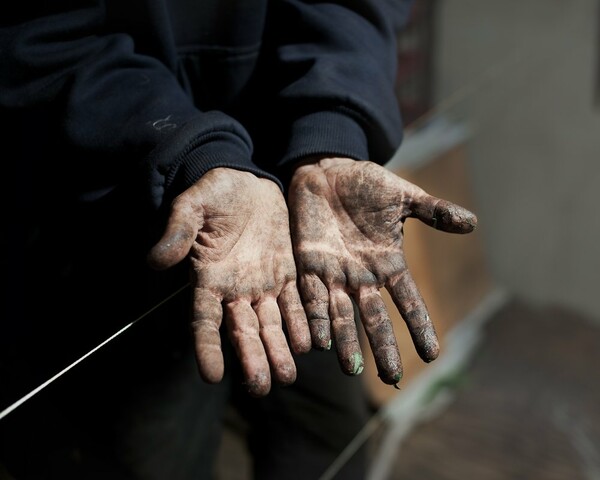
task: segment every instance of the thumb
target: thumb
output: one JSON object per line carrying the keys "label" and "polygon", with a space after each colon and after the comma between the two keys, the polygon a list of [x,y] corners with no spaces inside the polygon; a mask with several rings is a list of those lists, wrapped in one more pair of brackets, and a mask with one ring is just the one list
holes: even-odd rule
{"label": "thumb", "polygon": [[410,217],[416,218],[428,225],[445,232],[463,234],[472,232],[477,227],[477,219],[476,215],[465,208],[446,200],[435,197],[423,192],[423,194],[415,199],[412,204]]}
{"label": "thumb", "polygon": [[164,233],[162,237],[151,249],[147,257],[147,261],[151,268],[158,270],[163,270],[171,267],[182,261],[188,254],[197,236],[198,232],[202,227],[203,222],[203,218],[198,222],[198,211],[192,214],[184,209],[174,209],[171,213]]}

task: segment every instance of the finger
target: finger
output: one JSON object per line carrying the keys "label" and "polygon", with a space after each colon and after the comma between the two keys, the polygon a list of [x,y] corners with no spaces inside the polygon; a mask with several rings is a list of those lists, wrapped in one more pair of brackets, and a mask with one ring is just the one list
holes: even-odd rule
{"label": "finger", "polygon": [[331,340],[330,321],[328,313],[329,303],[329,292],[321,280],[314,275],[302,275],[300,278],[300,289],[312,339],[312,343],[315,348],[322,350],[329,350],[331,347]]}
{"label": "finger", "polygon": [[266,395],[270,391],[271,381],[270,370],[266,354],[259,333],[259,322],[256,314],[248,302],[239,301],[226,304],[226,318],[229,335],[242,367],[246,388],[251,395],[258,397]]}
{"label": "finger", "polygon": [[377,288],[363,288],[356,294],[356,300],[360,316],[373,353],[379,376],[383,382],[392,385],[396,384],[402,379],[403,371],[401,359],[392,323],[383,300]]}
{"label": "finger", "polygon": [[435,197],[424,192],[413,200],[411,207],[412,214],[410,216],[418,219],[424,223],[436,229],[450,233],[457,233],[462,234],[471,232],[477,227],[477,218],[474,213],[460,206],[446,200]]}
{"label": "finger", "polygon": [[192,321],[191,325],[194,338],[196,357],[199,370],[201,377],[206,381],[210,383],[217,383],[222,380],[224,372],[224,363],[221,346],[221,340],[219,331],[223,316],[223,312],[220,298],[216,297],[213,293],[205,289],[197,288],[193,292],[193,304]]}
{"label": "finger", "polygon": [[283,332],[280,311],[275,299],[267,298],[256,305],[255,310],[260,326],[260,336],[268,358],[274,378],[279,383],[285,385],[291,385],[296,379],[296,367]]}
{"label": "finger", "polygon": [[286,324],[292,349],[294,353],[301,354],[309,352],[311,348],[311,337],[307,319],[295,282],[289,282],[283,289],[278,298],[278,304],[283,318]]}
{"label": "finger", "polygon": [[355,317],[354,307],[350,298],[345,292],[339,289],[331,290],[329,310],[331,321],[331,326],[339,361],[343,372],[348,375],[359,375],[364,370],[364,361],[358,338]]}
{"label": "finger", "polygon": [[386,286],[397,308],[407,325],[417,352],[424,361],[430,362],[436,359],[439,353],[439,344],[433,323],[430,319],[425,303],[408,269],[405,269],[402,273],[391,280]]}
{"label": "finger", "polygon": [[[183,260],[189,252],[196,238],[198,232],[202,226],[202,222],[198,220],[198,211],[191,212],[189,208],[179,208],[174,204],[164,233],[162,237],[150,251],[147,258],[148,264],[153,268],[157,270],[163,270],[173,266]],[[196,219],[193,223],[189,219]]]}

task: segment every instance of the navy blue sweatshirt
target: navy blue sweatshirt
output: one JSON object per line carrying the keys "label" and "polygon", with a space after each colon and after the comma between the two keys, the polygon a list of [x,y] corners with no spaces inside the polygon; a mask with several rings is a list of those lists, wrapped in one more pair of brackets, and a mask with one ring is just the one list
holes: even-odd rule
{"label": "navy blue sweatshirt", "polygon": [[[148,200],[156,208],[179,193],[213,167],[232,167],[277,181],[294,162],[309,155],[328,154],[385,163],[400,145],[402,130],[394,89],[396,69],[396,31],[405,18],[410,0],[339,0],[335,1],[265,0],[54,0],[50,1],[5,2],[0,9],[0,105],[4,119],[17,113],[32,130],[24,142],[34,142],[42,131],[51,131],[57,156],[71,159],[61,168],[86,179],[98,192],[108,191],[125,178],[141,174]],[[50,113],[40,117],[40,108]]]}

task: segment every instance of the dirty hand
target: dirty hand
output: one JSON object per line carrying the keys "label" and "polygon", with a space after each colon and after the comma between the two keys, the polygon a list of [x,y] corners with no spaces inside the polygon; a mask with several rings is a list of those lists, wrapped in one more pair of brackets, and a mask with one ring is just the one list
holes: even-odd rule
{"label": "dirty hand", "polygon": [[259,178],[250,173],[226,168],[215,168],[204,175],[199,181],[176,198],[172,205],[169,222],[162,238],[149,253],[149,264],[158,270],[168,268],[188,257],[190,262],[193,293],[192,323],[197,361],[202,378],[211,383],[218,383],[224,375],[224,363],[219,332],[222,319],[241,363],[248,392],[254,396],[265,396],[271,388],[271,373],[277,383],[286,385],[295,382],[296,368],[282,326],[282,316],[286,323],[292,348],[295,353],[303,353],[311,349],[310,334],[296,285],[296,273],[289,231],[288,213],[281,190],[273,181]]}
{"label": "dirty hand", "polygon": [[330,348],[332,335],[342,371],[350,375],[359,374],[363,368],[363,358],[357,334],[352,298],[355,302],[373,353],[379,376],[383,382],[395,385],[402,376],[401,359],[391,321],[379,289],[385,286],[407,325],[418,353],[423,360],[429,362],[435,359],[440,351],[437,336],[421,295],[407,267],[402,248],[404,220],[412,216],[427,224],[444,232],[469,233],[475,228],[477,220],[474,214],[459,206],[433,196],[375,163],[344,158],[325,158],[316,163],[306,164],[297,168],[291,181],[288,202],[290,208],[292,239],[299,276],[300,291],[309,322],[313,345],[321,350]]}

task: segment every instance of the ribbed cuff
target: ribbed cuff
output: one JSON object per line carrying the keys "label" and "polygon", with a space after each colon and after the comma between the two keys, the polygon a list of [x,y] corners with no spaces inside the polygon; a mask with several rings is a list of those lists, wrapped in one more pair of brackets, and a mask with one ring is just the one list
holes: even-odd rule
{"label": "ribbed cuff", "polygon": [[358,160],[369,160],[367,138],[364,131],[358,123],[346,114],[333,111],[326,111],[309,114],[298,119],[293,122],[287,150],[279,165],[287,167],[305,157],[317,155],[327,155],[351,158]]}
{"label": "ribbed cuff", "polygon": [[[240,124],[233,119],[219,112],[204,113],[196,120],[192,120],[153,150],[149,157],[149,163],[151,179],[151,194],[153,204],[158,208],[165,200],[169,201],[192,185],[208,171],[214,168],[223,167],[251,172],[257,176],[272,180],[283,190],[282,185],[278,178],[260,168],[252,162],[252,144],[248,135]],[[209,130],[205,127],[211,125]]]}

